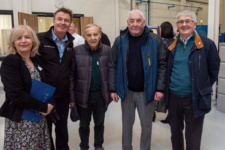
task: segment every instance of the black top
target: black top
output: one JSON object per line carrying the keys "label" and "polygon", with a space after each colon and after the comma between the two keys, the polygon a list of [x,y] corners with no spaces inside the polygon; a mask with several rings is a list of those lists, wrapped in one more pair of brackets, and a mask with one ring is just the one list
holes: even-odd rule
{"label": "black top", "polygon": [[141,49],[142,39],[143,35],[142,35],[138,37],[133,37],[133,36],[129,34],[128,37],[129,41],[129,45],[128,62],[128,67],[127,65],[128,73],[128,88],[133,91],[138,92],[144,91],[144,74],[143,65]]}

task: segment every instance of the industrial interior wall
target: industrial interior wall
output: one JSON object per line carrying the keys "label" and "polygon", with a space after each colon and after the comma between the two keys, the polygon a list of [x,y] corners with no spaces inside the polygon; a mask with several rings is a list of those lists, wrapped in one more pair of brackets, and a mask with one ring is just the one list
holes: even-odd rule
{"label": "industrial interior wall", "polygon": [[224,17],[225,13],[225,8],[224,10],[225,6],[225,1],[224,0],[220,0],[220,17],[219,18],[220,22],[219,23],[221,27],[220,33],[225,33],[225,21]]}
{"label": "industrial interior wall", "polygon": [[[197,13],[198,26],[199,25],[201,25],[200,20],[203,20],[202,25],[207,25],[208,23],[208,6],[207,4],[203,4],[191,2],[192,3],[189,2],[183,3],[172,0],[151,0],[150,6],[150,10],[148,13],[147,6],[149,4],[142,2],[144,3],[139,3],[135,6],[143,12],[146,18],[146,21],[148,25],[154,27],[159,26],[162,22],[167,21],[169,21],[173,26],[176,31],[176,15],[182,10],[188,10]],[[201,6],[202,10],[197,11],[199,6],[200,8]],[[177,6],[179,5],[183,5],[188,6],[188,7]],[[172,6],[173,3],[175,7],[169,7],[167,6]],[[149,13],[149,16],[146,14]],[[148,23],[149,21],[149,25]]]}

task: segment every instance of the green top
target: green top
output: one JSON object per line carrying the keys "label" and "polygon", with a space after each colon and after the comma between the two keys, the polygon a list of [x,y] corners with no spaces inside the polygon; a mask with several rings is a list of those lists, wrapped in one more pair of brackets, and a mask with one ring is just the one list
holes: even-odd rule
{"label": "green top", "polygon": [[91,77],[90,92],[93,93],[99,93],[101,90],[101,79],[99,67],[99,60],[98,62],[99,54],[99,50],[97,50],[93,52],[94,51],[91,51],[92,53],[92,70]]}
{"label": "green top", "polygon": [[192,93],[191,84],[191,80],[189,66],[189,57],[190,51],[194,43],[195,35],[194,37],[194,33],[191,38],[187,41],[186,46],[183,41],[179,39],[177,43],[176,48],[173,64],[170,79],[170,83],[169,88],[172,93],[178,96],[183,97],[191,97]]}

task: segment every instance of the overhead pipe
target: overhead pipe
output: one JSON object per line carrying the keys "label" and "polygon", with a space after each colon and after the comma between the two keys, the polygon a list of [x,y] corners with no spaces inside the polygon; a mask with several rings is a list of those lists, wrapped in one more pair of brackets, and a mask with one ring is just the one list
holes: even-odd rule
{"label": "overhead pipe", "polygon": [[208,2],[203,2],[195,0],[186,0],[187,2],[191,2],[203,4],[207,4],[208,6]]}
{"label": "overhead pipe", "polygon": [[194,8],[198,8],[202,9],[202,7],[197,7],[185,5],[173,4],[169,3],[157,2],[148,0],[150,1],[138,0],[136,0],[136,2],[140,2],[143,3],[141,2],[154,3],[163,4],[167,5],[178,6],[189,7]]}

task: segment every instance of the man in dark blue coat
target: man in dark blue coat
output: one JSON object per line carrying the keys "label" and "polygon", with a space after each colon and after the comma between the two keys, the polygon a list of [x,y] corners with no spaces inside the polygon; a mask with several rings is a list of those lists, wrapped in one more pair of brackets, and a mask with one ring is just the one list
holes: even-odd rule
{"label": "man in dark blue coat", "polygon": [[115,41],[111,53],[109,63],[109,86],[111,93],[111,97],[116,103],[118,99],[117,93],[119,95],[122,101],[121,105],[122,107],[122,119],[123,123],[122,134],[122,150],[132,150],[132,134],[133,124],[135,120],[135,113],[136,107],[138,111],[142,129],[141,133],[141,137],[140,150],[150,150],[151,141],[152,121],[153,115],[156,108],[156,100],[160,100],[163,96],[163,94],[166,70],[166,60],[165,62],[166,55],[164,45],[161,39],[158,35],[151,33],[149,29],[145,25],[145,21],[143,15],[143,13],[138,10],[133,10],[129,13],[129,17],[127,21],[127,29],[121,32],[119,37]]}
{"label": "man in dark blue coat", "polygon": [[166,89],[165,98],[166,102],[166,106],[169,110],[169,121],[171,129],[171,137],[173,150],[184,150],[184,141],[183,137],[184,121],[185,123],[185,130],[186,146],[186,150],[200,150],[201,139],[204,117],[204,115],[210,111],[211,107],[211,97],[212,89],[211,87],[217,79],[219,70],[220,59],[218,54],[217,49],[213,41],[207,38],[200,37],[195,31],[195,29],[197,22],[195,13],[188,11],[181,11],[177,16],[177,22],[176,24],[180,34],[177,38],[168,48],[168,65],[167,70]]}

